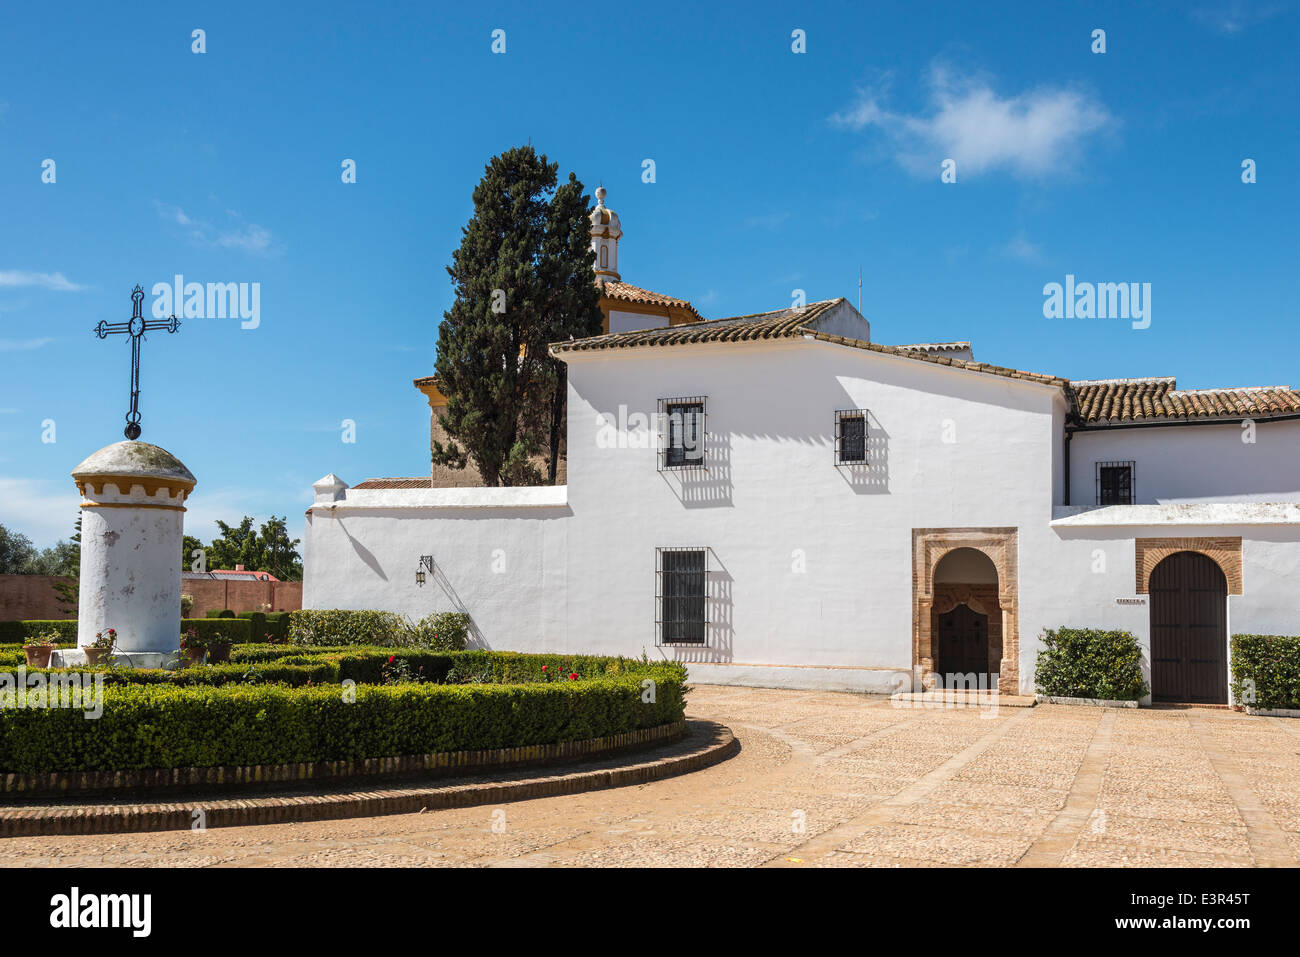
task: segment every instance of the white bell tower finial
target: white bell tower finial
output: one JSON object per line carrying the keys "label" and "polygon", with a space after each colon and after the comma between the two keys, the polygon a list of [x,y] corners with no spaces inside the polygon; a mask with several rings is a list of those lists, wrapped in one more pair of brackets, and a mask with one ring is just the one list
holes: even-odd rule
{"label": "white bell tower finial", "polygon": [[594,191],[597,203],[590,216],[592,248],[596,255],[595,270],[595,278],[598,283],[608,280],[621,281],[618,269],[618,242],[622,234],[618,215],[603,204],[608,191],[601,185]]}

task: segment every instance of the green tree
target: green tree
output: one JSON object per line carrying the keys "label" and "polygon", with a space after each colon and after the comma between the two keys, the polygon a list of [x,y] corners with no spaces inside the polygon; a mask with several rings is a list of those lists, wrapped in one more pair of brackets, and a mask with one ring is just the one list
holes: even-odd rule
{"label": "green tree", "polygon": [[254,529],[254,518],[245,515],[236,527],[219,520],[216,523],[221,534],[206,548],[207,569],[232,569],[241,564],[246,570],[266,572],[283,581],[301,580],[302,574],[301,558],[296,549],[301,540],[289,538],[286,517],[273,516],[258,529]]}
{"label": "green tree", "polygon": [[11,531],[0,524],[0,574],[24,574],[27,567],[39,554],[28,537],[20,533]]}
{"label": "green tree", "polygon": [[592,277],[593,254],[587,245],[587,198],[574,174],[557,190],[557,165],[525,145],[492,157],[473,192],[474,210],[448,268],[457,298],[440,323],[435,373],[448,401],[440,420],[450,441],[433,443],[433,462],[462,469],[472,460],[488,486],[538,483],[542,477],[533,460],[545,450],[553,482],[560,449],[556,430],[562,426],[562,373],[547,351],[548,342],[600,331],[599,294]]}
{"label": "green tree", "polygon": [[292,581],[301,580],[303,573],[301,559],[297,551],[300,540],[290,538],[287,529],[287,517],[271,517],[267,522],[262,524],[260,531],[263,563],[261,569],[268,572],[281,581]]}

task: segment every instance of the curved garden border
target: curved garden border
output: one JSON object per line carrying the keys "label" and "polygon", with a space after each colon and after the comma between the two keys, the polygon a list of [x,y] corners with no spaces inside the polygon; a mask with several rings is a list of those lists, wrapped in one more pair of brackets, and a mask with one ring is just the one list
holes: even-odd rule
{"label": "curved garden border", "polygon": [[600,738],[485,750],[440,752],[391,757],[245,766],[221,766],[78,772],[6,773],[0,776],[0,794],[17,795],[63,794],[79,791],[104,791],[128,788],[166,788],[185,787],[230,788],[275,785],[293,785],[316,781],[334,781],[360,776],[447,776],[482,770],[499,770],[595,758],[670,742],[686,734],[687,726],[685,720]]}
{"label": "curved garden border", "polygon": [[[568,743],[569,748],[659,732],[663,735],[656,743],[670,753],[633,763],[495,781],[471,781],[431,787],[419,786],[301,795],[278,795],[135,805],[122,804],[0,807],[0,837],[132,832],[193,829],[198,811],[202,811],[204,827],[226,827],[372,816],[472,806],[563,795],[650,782],[709,767],[733,755],[739,746],[729,728],[713,722],[692,720],[602,739]],[[554,745],[502,750],[508,752],[534,751],[565,746]],[[620,750],[626,750],[627,744],[598,753],[606,758]],[[676,732],[676,740],[663,733],[666,728]],[[490,755],[503,752],[460,752]],[[591,757],[598,752],[587,751],[581,757]]]}

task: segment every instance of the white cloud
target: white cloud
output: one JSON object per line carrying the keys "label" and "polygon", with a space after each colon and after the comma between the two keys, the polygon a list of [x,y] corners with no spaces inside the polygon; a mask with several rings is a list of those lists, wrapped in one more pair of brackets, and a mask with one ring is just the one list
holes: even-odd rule
{"label": "white cloud", "polygon": [[80,496],[70,478],[63,482],[41,479],[0,478],[0,523],[10,530],[25,534],[39,548],[49,547],[59,540],[68,538],[75,532],[75,523],[79,513]]}
{"label": "white cloud", "polygon": [[270,231],[256,223],[245,223],[236,211],[227,209],[226,216],[237,222],[231,227],[222,229],[209,222],[191,216],[180,207],[155,201],[155,206],[161,218],[182,228],[197,245],[215,246],[239,250],[256,255],[265,255],[273,253],[275,245]]}
{"label": "white cloud", "polygon": [[0,339],[0,352],[25,351],[36,349],[55,341],[51,336],[25,339]]}
{"label": "white cloud", "polygon": [[1030,241],[1023,232],[1018,234],[1007,243],[1001,247],[1000,252],[1003,257],[1030,263],[1039,263],[1043,261],[1043,252],[1041,246]]}
{"label": "white cloud", "polygon": [[1272,4],[1250,3],[1243,0],[1227,0],[1229,2],[1206,5],[1192,11],[1192,18],[1203,26],[1225,35],[1234,35],[1242,32],[1250,27],[1270,20],[1285,9],[1281,4]]}
{"label": "white cloud", "polygon": [[938,177],[942,160],[955,159],[958,177],[1001,169],[1024,177],[1039,177],[1067,170],[1089,136],[1113,128],[1117,123],[1103,105],[1084,92],[1064,88],[1041,87],[1010,96],[1000,96],[986,79],[962,76],[936,65],[928,75],[928,109],[912,115],[891,111],[884,106],[884,90],[860,90],[856,104],[830,117],[832,124],[852,130],[878,129],[901,166],[918,175]]}
{"label": "white cloud", "polygon": [[48,273],[13,270],[0,270],[0,287],[26,287],[33,286],[58,291],[80,291],[85,287],[71,282],[60,272]]}

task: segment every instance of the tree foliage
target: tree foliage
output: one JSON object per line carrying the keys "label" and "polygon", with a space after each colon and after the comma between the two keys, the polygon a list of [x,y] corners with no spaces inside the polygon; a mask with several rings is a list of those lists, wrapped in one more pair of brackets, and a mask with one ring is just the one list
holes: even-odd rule
{"label": "tree foliage", "polygon": [[544,454],[550,479],[555,479],[565,389],[562,364],[548,355],[549,342],[600,333],[599,292],[594,283],[587,222],[588,199],[574,173],[557,189],[557,165],[525,145],[492,157],[473,193],[474,211],[448,269],[457,297],[440,324],[435,375],[449,402],[439,419],[450,441],[433,443],[434,463],[462,469],[472,460],[488,486],[538,484],[542,475],[534,461]]}

